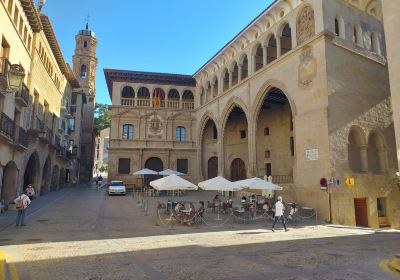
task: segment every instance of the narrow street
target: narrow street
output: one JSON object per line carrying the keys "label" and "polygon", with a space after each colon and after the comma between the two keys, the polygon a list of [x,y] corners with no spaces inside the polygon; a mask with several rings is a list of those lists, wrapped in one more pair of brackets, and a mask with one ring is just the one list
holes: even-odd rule
{"label": "narrow street", "polygon": [[385,260],[392,258],[399,250],[400,236],[398,232],[377,232],[365,229],[319,226],[293,228],[287,233],[279,230],[273,234],[264,224],[235,224],[222,227],[175,225],[172,231],[168,225],[156,225],[154,206],[158,198],[151,198],[148,217],[138,208],[137,199],[129,195],[122,197],[108,197],[104,190],[96,191],[93,186],[82,186],[62,191],[59,197],[28,216],[26,227],[9,226],[0,232],[0,260],[1,264],[0,279],[157,279],[263,279],[267,278],[272,279],[398,279],[398,276],[384,267]]}

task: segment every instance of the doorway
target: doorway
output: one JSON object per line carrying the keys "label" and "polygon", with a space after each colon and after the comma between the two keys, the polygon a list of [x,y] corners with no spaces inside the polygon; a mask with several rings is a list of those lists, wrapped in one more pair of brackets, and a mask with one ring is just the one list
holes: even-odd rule
{"label": "doorway", "polygon": [[368,227],[368,220],[367,205],[366,198],[356,198],[354,199],[355,213],[356,221],[356,225],[362,227]]}
{"label": "doorway", "polygon": [[[149,158],[145,163],[145,167],[154,171],[161,172],[163,169],[163,163],[160,158],[155,157],[151,157],[153,158]],[[156,180],[162,178],[162,176],[156,175],[144,175],[144,186],[149,186],[149,183],[154,180]]]}
{"label": "doorway", "polygon": [[234,160],[231,165],[231,181],[235,181],[242,180],[246,179],[246,173],[245,164],[243,160],[239,158],[238,158]]}
{"label": "doorway", "polygon": [[208,178],[206,179],[211,179],[218,176],[218,158],[216,157],[211,157],[208,161]]}

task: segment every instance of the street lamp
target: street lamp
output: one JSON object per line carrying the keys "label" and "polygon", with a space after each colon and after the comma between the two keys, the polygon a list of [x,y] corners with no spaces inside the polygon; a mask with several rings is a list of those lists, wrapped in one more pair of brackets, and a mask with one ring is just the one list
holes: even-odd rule
{"label": "street lamp", "polygon": [[22,82],[25,76],[25,72],[24,68],[20,65],[16,64],[12,64],[7,72],[8,86],[11,90],[16,91],[20,89],[22,84]]}

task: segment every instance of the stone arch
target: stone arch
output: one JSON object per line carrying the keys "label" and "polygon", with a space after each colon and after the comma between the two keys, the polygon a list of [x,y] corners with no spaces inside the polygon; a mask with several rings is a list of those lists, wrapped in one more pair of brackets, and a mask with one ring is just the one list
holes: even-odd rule
{"label": "stone arch", "polygon": [[220,123],[222,132],[224,129],[229,115],[234,108],[235,107],[240,107],[244,112],[247,119],[248,121],[249,119],[249,112],[247,106],[244,101],[240,98],[236,96],[232,96],[234,97],[230,98],[220,116],[221,123]]}
{"label": "stone arch", "polygon": [[377,173],[381,173],[386,171],[387,167],[387,162],[386,147],[384,135],[378,130],[374,130],[370,132],[368,139],[368,168],[370,172]]}
{"label": "stone arch", "polygon": [[348,159],[349,169],[355,172],[363,172],[367,171],[366,168],[367,162],[367,144],[365,134],[361,127],[357,126],[352,126],[349,131],[348,142]]}
{"label": "stone arch", "polygon": [[51,160],[50,156],[47,156],[45,163],[43,167],[42,173],[41,188],[41,196],[42,194],[46,194],[50,191],[51,175]]}
{"label": "stone arch", "polygon": [[334,31],[335,35],[344,40],[346,36],[345,33],[345,24],[344,20],[342,16],[338,14],[339,15],[336,15],[334,22]]}
{"label": "stone arch", "polygon": [[275,34],[269,34],[271,35],[267,36],[266,44],[267,48],[267,64],[272,62],[277,59],[278,55],[277,42],[277,38],[276,40]]}
{"label": "stone arch", "polygon": [[[212,113],[208,112],[204,114],[201,120],[199,130],[199,136],[198,140],[200,151],[199,160],[200,158],[200,171],[204,178],[208,177],[208,165],[206,165],[207,161],[210,156],[216,156],[218,159],[218,138],[220,134],[219,126],[215,117]],[[214,138],[214,133],[216,132],[217,139]]]}
{"label": "stone arch", "polygon": [[30,183],[32,185],[35,190],[35,193],[39,194],[40,190],[40,175],[41,173],[40,168],[41,164],[40,162],[40,158],[37,152],[38,151],[34,151],[29,158],[25,167],[24,178],[23,186],[24,190]]}
{"label": "stone arch", "polygon": [[[148,157],[150,158],[146,159],[144,167],[158,172],[162,171],[164,168],[163,160],[158,157]],[[162,178],[162,176],[156,175],[145,175],[144,178],[144,186],[149,186],[149,183],[154,180],[156,180],[160,178]]]}
{"label": "stone arch", "polygon": [[135,93],[134,89],[130,86],[124,86],[122,89],[121,93],[121,97],[124,98],[131,98],[131,99],[135,98]]}
{"label": "stone arch", "polygon": [[227,68],[226,68],[222,71],[221,76],[221,80],[222,80],[221,84],[222,88],[222,92],[224,92],[229,89],[229,72]]}
{"label": "stone arch", "polygon": [[[266,85],[261,88],[254,101],[251,111],[251,121],[249,124],[249,129],[254,135],[254,142],[250,145],[255,147],[253,152],[254,158],[254,166],[248,168],[253,168],[257,175],[265,175],[267,172],[267,165],[276,167],[273,175],[278,175],[293,176],[293,169],[296,163],[295,142],[295,131],[294,119],[295,111],[292,104],[293,104],[285,89],[281,83],[275,81],[273,82],[269,81]],[[268,142],[265,141],[268,136]],[[268,150],[268,156],[265,155]]]}
{"label": "stone arch", "polygon": [[50,191],[54,191],[58,189],[59,183],[59,167],[56,165],[54,165],[53,168],[51,182]]}
{"label": "stone arch", "polygon": [[220,130],[220,126],[218,122],[218,118],[215,115],[215,114],[210,111],[206,111],[208,112],[204,113],[199,123],[199,126],[197,131],[199,131],[198,138],[198,143],[201,143],[202,141],[202,137],[204,132],[205,126],[206,126],[208,121],[211,120],[214,122],[217,128],[217,132],[218,131]]}
{"label": "stone arch", "polygon": [[353,37],[353,41],[357,46],[362,47],[363,47],[363,33],[362,28],[360,24],[356,24],[354,27],[353,32],[354,32]]}
{"label": "stone arch", "polygon": [[180,94],[178,90],[174,88],[171,88],[168,92],[167,99],[168,99],[167,103],[167,107],[169,108],[178,109],[179,107],[180,98]]}
{"label": "stone arch", "polygon": [[230,66],[229,69],[229,70],[232,74],[232,86],[236,86],[234,85],[238,84],[239,78],[239,70],[238,63],[235,61],[233,61]]}
{"label": "stone arch", "polygon": [[5,206],[7,206],[11,201],[12,203],[17,194],[18,190],[18,177],[19,171],[17,166],[15,162],[13,161],[9,161],[11,162],[8,162],[3,171],[2,186],[0,193],[0,200],[4,200]]}
{"label": "stone arch", "polygon": [[292,28],[288,22],[285,22],[287,23],[281,25],[282,30],[279,32],[281,44],[281,55],[283,55],[288,52],[292,50],[292,39],[293,41],[292,34]]}
{"label": "stone arch", "polygon": [[252,50],[253,62],[253,66],[254,72],[256,72],[264,67],[264,52],[263,47],[261,42],[257,42],[254,46]]}

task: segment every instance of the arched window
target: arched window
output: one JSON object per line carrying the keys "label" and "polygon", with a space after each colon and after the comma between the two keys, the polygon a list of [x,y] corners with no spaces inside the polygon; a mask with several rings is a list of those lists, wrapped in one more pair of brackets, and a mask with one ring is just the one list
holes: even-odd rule
{"label": "arched window", "polygon": [[381,55],[380,45],[379,40],[377,33],[373,32],[371,32],[371,48],[372,52],[377,53],[375,54]]}
{"label": "arched window", "polygon": [[289,24],[286,24],[282,31],[281,38],[281,55],[283,55],[288,52],[292,49],[292,42],[291,29]]}
{"label": "arched window", "polygon": [[87,49],[87,41],[84,41],[84,45],[83,43],[85,49],[86,47]]}
{"label": "arched window", "polygon": [[81,78],[86,79],[87,77],[87,69],[86,65],[82,65],[80,70],[80,74]]}
{"label": "arched window", "polygon": [[176,128],[176,140],[180,142],[186,141],[185,140],[185,127],[180,126]]}
{"label": "arched window", "polygon": [[241,80],[245,79],[248,77],[249,71],[247,70],[249,70],[248,66],[249,66],[247,55],[245,55],[243,59],[242,65],[241,68],[242,71]]}
{"label": "arched window", "polygon": [[133,139],[134,135],[134,128],[132,124],[124,124],[123,126],[123,130],[122,137],[123,139],[127,139],[129,140]]}
{"label": "arched window", "polygon": [[[367,171],[366,168],[366,162],[362,162],[366,160],[365,151],[366,153],[366,143],[364,134],[361,128],[355,126],[350,132],[348,140],[348,161],[350,170],[354,172],[363,172]],[[364,156],[361,155],[364,153]]]}
{"label": "arched window", "polygon": [[194,109],[194,97],[193,93],[189,90],[185,90],[183,93],[182,98],[182,108],[185,109],[191,110]]}
{"label": "arched window", "polygon": [[140,87],[137,93],[137,106],[140,107],[150,107],[150,94],[149,90],[145,87]]}
{"label": "arched window", "polygon": [[341,39],[345,39],[345,24],[343,18],[339,15],[338,14],[335,18],[335,35],[341,38]]}
{"label": "arched window", "polygon": [[368,141],[368,163],[369,171],[373,172],[374,173],[380,173],[385,171],[386,169],[386,161],[385,146],[383,137],[379,134],[373,132],[373,133],[370,134]]}
{"label": "arched window", "polygon": [[222,83],[223,89],[222,91],[224,92],[229,89],[229,73],[227,69],[225,69],[223,73],[222,78],[223,82]]}
{"label": "arched window", "polygon": [[254,58],[254,73],[262,68],[263,68],[263,49],[261,45],[262,44],[258,44],[255,51]]}
{"label": "arched window", "polygon": [[214,97],[218,96],[218,92],[219,84],[218,77],[217,79],[215,76],[214,81],[212,88],[212,96]]}
{"label": "arched window", "polygon": [[178,91],[175,89],[170,89],[168,93],[168,102],[167,106],[168,108],[177,109],[179,108],[180,99],[180,95]]}
{"label": "arched window", "polygon": [[239,73],[238,70],[238,66],[236,62],[235,62],[233,67],[232,76],[232,86],[236,85],[238,82],[238,77]]}
{"label": "arched window", "polygon": [[135,97],[135,93],[132,87],[128,86],[125,86],[122,91],[122,98],[133,98]]}
{"label": "arched window", "polygon": [[354,27],[353,34],[353,41],[357,46],[361,47],[363,46],[362,29],[360,25],[358,24]]}
{"label": "arched window", "polygon": [[271,35],[271,36],[268,41],[267,50],[267,64],[277,59],[277,46],[276,39],[274,35]]}
{"label": "arched window", "polygon": [[138,98],[150,98],[150,94],[149,90],[145,87],[141,87],[140,89],[139,87],[138,94]]}

